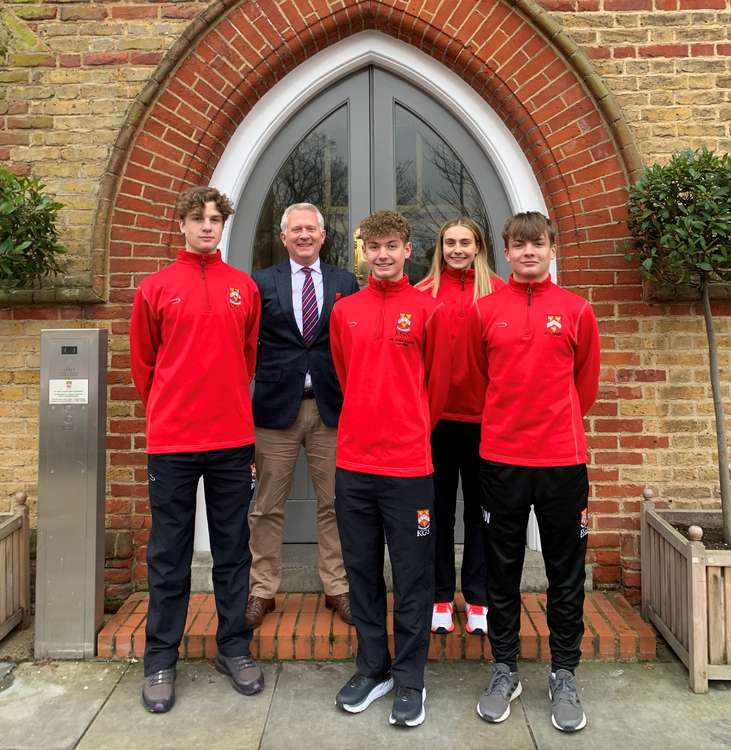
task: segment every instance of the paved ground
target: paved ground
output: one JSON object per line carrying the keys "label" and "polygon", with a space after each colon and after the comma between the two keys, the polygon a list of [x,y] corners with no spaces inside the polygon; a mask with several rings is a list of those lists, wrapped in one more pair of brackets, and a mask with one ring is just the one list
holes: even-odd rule
{"label": "paved ground", "polygon": [[265,662],[266,690],[259,696],[247,699],[232,690],[227,680],[204,661],[190,661],[179,666],[176,707],[167,715],[158,716],[145,713],[139,702],[142,671],[140,662],[51,662],[13,661],[25,651],[12,641],[0,647],[0,750],[98,749],[217,750],[260,748],[290,750],[305,745],[316,750],[376,748],[464,749],[492,747],[521,750],[564,748],[670,750],[696,747],[711,750],[731,747],[731,683],[713,683],[708,695],[695,695],[688,690],[686,669],[669,655],[653,663],[590,663],[579,669],[579,682],[589,721],[587,729],[574,736],[563,735],[550,726],[545,664],[525,663],[521,665],[524,690],[509,719],[499,726],[487,725],[475,714],[475,704],[487,679],[487,665],[465,662],[430,663],[427,672],[427,721],[419,728],[403,731],[389,726],[390,696],[377,701],[362,715],[350,715],[337,711],[332,702],[336,691],[353,671],[353,662]]}

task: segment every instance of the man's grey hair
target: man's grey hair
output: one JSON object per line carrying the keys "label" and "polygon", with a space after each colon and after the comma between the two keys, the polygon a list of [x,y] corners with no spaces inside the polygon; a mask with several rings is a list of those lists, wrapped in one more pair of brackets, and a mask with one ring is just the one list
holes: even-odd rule
{"label": "man's grey hair", "polygon": [[314,204],[304,202],[290,205],[284,211],[281,219],[280,226],[281,232],[286,232],[288,224],[288,217],[291,212],[295,210],[307,210],[316,212],[319,228],[320,230],[324,231],[324,218],[319,209]]}

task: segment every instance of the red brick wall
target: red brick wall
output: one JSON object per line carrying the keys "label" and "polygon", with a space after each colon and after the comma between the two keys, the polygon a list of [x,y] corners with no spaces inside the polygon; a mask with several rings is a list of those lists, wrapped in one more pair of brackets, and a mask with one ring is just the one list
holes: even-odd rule
{"label": "red brick wall", "polygon": [[[32,423],[37,395],[37,332],[41,325],[105,325],[111,330],[107,525],[133,536],[133,558],[117,556],[108,566],[108,596],[115,599],[146,582],[145,547],[149,525],[144,448],[144,414],[130,382],[127,333],[130,301],[140,279],[166,263],[177,237],[172,219],[173,198],[185,185],[207,182],[232,133],[262,93],[307,57],[360,30],[377,29],[419,48],[455,71],[501,115],[532,165],[560,235],[559,282],[590,298],[599,319],[604,354],[600,398],[586,421],[592,455],[590,474],[592,483],[590,554],[596,583],[635,588],[639,585],[637,535],[639,494],[646,483],[664,482],[667,488],[696,487],[696,501],[713,478],[675,474],[670,461],[689,465],[700,450],[707,468],[710,448],[701,435],[692,445],[682,442],[689,432],[707,430],[708,414],[690,407],[705,399],[702,346],[691,305],[651,306],[642,302],[639,273],[623,258],[626,239],[626,185],[640,164],[632,137],[641,131],[641,120],[631,128],[581,51],[606,67],[606,81],[616,81],[619,99],[628,78],[627,60],[655,65],[694,55],[728,56],[728,43],[708,37],[696,44],[675,31],[668,37],[661,19],[643,27],[647,10],[670,20],[666,0],[592,0],[544,0],[551,19],[527,2],[366,1],[264,0],[234,4],[225,14],[211,7],[206,21],[197,16],[204,3],[33,5],[36,15],[26,13],[27,27],[40,33],[74,24],[104,43],[63,43],[42,52],[15,53],[6,81],[21,81],[14,71],[49,69],[58,81],[115,81],[130,71],[146,85],[130,108],[92,133],[105,133],[110,166],[96,195],[78,197],[79,241],[90,238],[89,201],[93,203],[97,225],[108,229],[107,304],[0,308],[0,326],[17,337],[23,362],[9,363],[11,380],[0,381],[0,398],[18,435],[12,444],[21,463],[33,449]],[[32,149],[33,137],[49,125],[42,91],[31,92],[27,99],[9,103],[0,119],[0,157],[19,171],[42,172]],[[9,490],[34,481],[33,465],[2,478]],[[718,0],[676,0],[670,11],[718,8]],[[54,106],[72,118],[74,109],[93,116],[93,106],[72,98]],[[684,334],[683,344],[671,347],[661,343],[669,330]],[[182,37],[187,18],[197,17]],[[694,367],[690,381],[681,373]],[[124,29],[123,44],[114,29]],[[148,27],[149,37],[135,36]]]}

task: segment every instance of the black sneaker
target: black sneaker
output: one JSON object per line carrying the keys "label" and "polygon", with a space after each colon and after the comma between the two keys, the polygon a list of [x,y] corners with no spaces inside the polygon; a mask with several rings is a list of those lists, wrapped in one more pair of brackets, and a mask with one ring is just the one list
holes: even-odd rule
{"label": "black sneaker", "polygon": [[422,690],[406,687],[397,687],[392,710],[389,719],[389,724],[394,725],[412,727],[422,724],[425,718],[425,705],[426,691],[424,687]]}
{"label": "black sneaker", "polygon": [[335,700],[336,706],[350,713],[358,713],[367,709],[373,701],[385,695],[393,689],[393,679],[390,674],[377,678],[367,677],[357,672],[341,689],[338,693]]}
{"label": "black sneaker", "polygon": [[565,669],[558,669],[555,673],[551,673],[549,677],[549,698],[552,704],[552,724],[557,729],[564,732],[575,732],[585,728],[587,721],[577,691],[575,674]]}
{"label": "black sneaker", "polygon": [[145,709],[153,713],[164,713],[169,711],[173,707],[175,700],[175,693],[174,684],[176,676],[176,669],[173,667],[166,669],[160,670],[144,677],[142,696],[142,702]]}

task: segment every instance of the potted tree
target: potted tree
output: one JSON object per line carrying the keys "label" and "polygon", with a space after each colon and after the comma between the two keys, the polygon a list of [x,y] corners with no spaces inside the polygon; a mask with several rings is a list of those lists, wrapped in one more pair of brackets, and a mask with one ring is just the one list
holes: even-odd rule
{"label": "potted tree", "polygon": [[56,225],[57,213],[62,206],[46,194],[43,184],[37,178],[20,176],[0,167],[0,289],[9,291],[30,289],[37,286],[47,277],[61,272],[60,258],[66,251],[59,241]]}
{"label": "potted tree", "polygon": [[[731,679],[731,494],[726,431],[711,300],[712,289],[731,281],[731,156],[702,149],[675,154],[667,164],[650,166],[630,192],[628,225],[635,243],[630,255],[638,258],[645,280],[647,297],[658,299],[694,295],[701,300],[707,336],[711,387],[715,413],[721,502],[720,511],[655,510],[651,492],[646,491],[641,514],[642,615],[652,622],[688,667],[691,687],[696,693],[708,690],[708,679]],[[703,529],[720,532],[719,549],[706,548],[702,541]],[[688,528],[687,534],[680,533],[679,528]]]}

